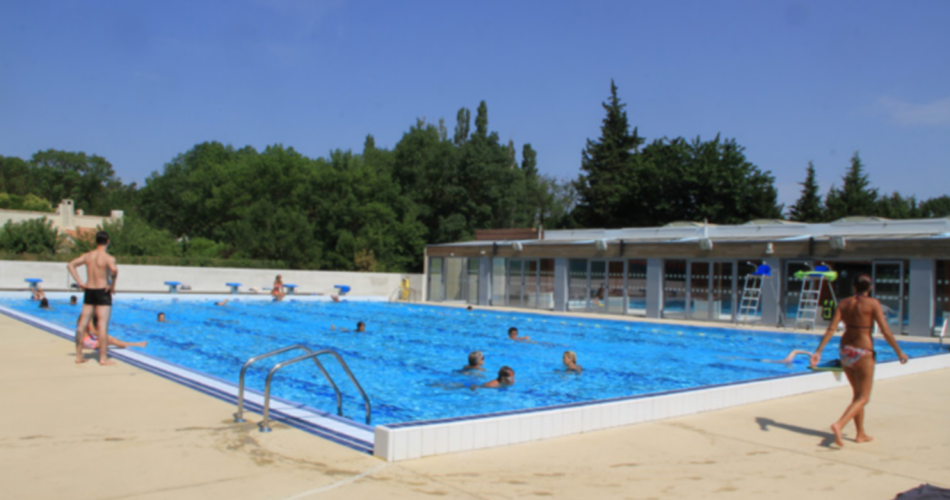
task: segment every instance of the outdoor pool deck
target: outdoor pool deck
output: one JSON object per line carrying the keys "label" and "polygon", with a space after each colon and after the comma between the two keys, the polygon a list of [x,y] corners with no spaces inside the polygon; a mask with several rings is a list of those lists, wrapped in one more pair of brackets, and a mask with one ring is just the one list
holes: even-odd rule
{"label": "outdoor pool deck", "polygon": [[256,431],[259,415],[251,414],[247,424],[232,424],[233,406],[126,364],[100,368],[94,360],[78,366],[72,362],[73,345],[68,341],[0,315],[0,386],[5,400],[0,437],[0,489],[4,498],[30,499],[67,498],[231,498],[236,499],[353,498],[674,498],[893,498],[895,494],[926,482],[950,488],[950,369],[879,381],[868,414],[868,431],[877,440],[860,446],[848,441],[841,450],[821,445],[831,439],[826,427],[841,413],[851,393],[845,387],[701,414],[537,442],[394,463],[388,463],[281,424],[267,435]]}

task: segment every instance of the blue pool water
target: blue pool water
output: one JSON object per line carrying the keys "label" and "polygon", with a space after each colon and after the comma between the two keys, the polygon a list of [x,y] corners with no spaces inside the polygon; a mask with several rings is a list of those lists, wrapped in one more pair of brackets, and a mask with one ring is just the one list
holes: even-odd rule
{"label": "blue pool water", "polygon": [[[124,341],[150,341],[141,352],[237,383],[241,364],[254,355],[296,343],[337,350],[349,364],[373,403],[372,424],[398,423],[531,408],[727,383],[806,371],[807,360],[800,356],[792,366],[761,361],[784,358],[792,349],[815,349],[817,336],[664,324],[559,317],[548,315],[371,302],[287,302],[239,301],[217,308],[211,301],[128,299],[119,297],[114,308],[111,333]],[[300,363],[284,370],[275,378],[273,394],[331,412],[335,411],[335,394],[312,364]],[[30,300],[7,298],[1,304],[73,329],[80,309],[61,300],[52,300],[52,310],[42,311]],[[361,422],[365,411],[361,397],[329,357],[325,363],[345,394],[344,414]],[[470,390],[467,386],[492,380],[502,364],[516,369],[516,385],[503,390]],[[458,373],[473,349],[485,353],[487,372],[481,376]],[[248,372],[248,387],[263,390],[263,380],[270,365],[298,354],[290,352]],[[562,352],[573,349],[584,369],[583,375],[566,374],[561,363]],[[935,344],[902,343],[902,348],[912,357],[940,352]],[[530,344],[508,341],[506,331],[512,325],[539,343]],[[895,354],[884,341],[877,340],[878,361],[895,360]],[[339,327],[353,329],[359,320],[367,322],[367,333],[342,332]],[[170,323],[155,322],[159,311],[166,313]],[[826,359],[836,358],[836,346],[828,346]]]}

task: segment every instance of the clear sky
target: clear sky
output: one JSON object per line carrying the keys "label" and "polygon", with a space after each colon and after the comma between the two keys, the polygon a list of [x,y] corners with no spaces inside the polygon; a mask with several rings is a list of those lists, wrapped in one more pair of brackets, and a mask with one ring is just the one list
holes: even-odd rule
{"label": "clear sky", "polygon": [[796,201],[808,161],[815,163],[822,192],[844,175],[853,152],[859,151],[875,187],[921,198],[950,194],[950,1],[685,1],[358,1],[354,0],[110,1],[0,0],[0,155],[26,157],[47,148],[102,154],[125,182],[139,182],[197,143],[214,140],[240,147],[281,143],[312,157],[326,156],[333,148],[361,150],[365,135],[374,134],[378,146],[391,148],[419,117],[433,123],[443,116],[451,132],[460,106],[475,110],[482,99],[488,103],[490,129],[519,147],[529,141],[537,151],[541,172],[561,178],[576,178],[586,138],[597,138],[612,77],[633,123],[648,140],[663,137],[735,138],[753,163],[775,175],[781,203]]}

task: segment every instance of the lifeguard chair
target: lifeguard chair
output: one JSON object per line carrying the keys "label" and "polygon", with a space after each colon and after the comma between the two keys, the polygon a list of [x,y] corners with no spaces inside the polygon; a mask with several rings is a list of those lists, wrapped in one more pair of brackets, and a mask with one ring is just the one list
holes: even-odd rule
{"label": "lifeguard chair", "polygon": [[771,278],[771,267],[766,264],[757,265],[749,263],[756,268],[753,272],[746,275],[737,316],[737,323],[755,323],[759,318],[759,311],[761,304],[762,289],[766,278]]}

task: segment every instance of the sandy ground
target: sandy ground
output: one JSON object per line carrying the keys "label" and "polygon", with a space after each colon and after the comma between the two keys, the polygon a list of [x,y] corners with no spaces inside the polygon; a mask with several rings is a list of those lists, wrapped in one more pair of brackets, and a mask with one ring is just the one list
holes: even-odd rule
{"label": "sandy ground", "polygon": [[[662,498],[887,499],[924,482],[950,488],[950,369],[878,382],[867,415],[867,429],[876,441],[859,445],[848,439],[843,450],[830,446],[829,424],[839,416],[851,395],[848,389],[837,389],[659,422],[539,442],[390,464],[280,424],[269,434],[258,433],[253,413],[246,424],[232,424],[230,405],[124,364],[101,368],[94,360],[82,365],[73,364],[71,343],[0,315],[0,392],[4,401],[0,429],[0,498],[21,499],[237,499],[538,498],[658,499]],[[853,437],[853,427],[847,428],[846,438]]]}

